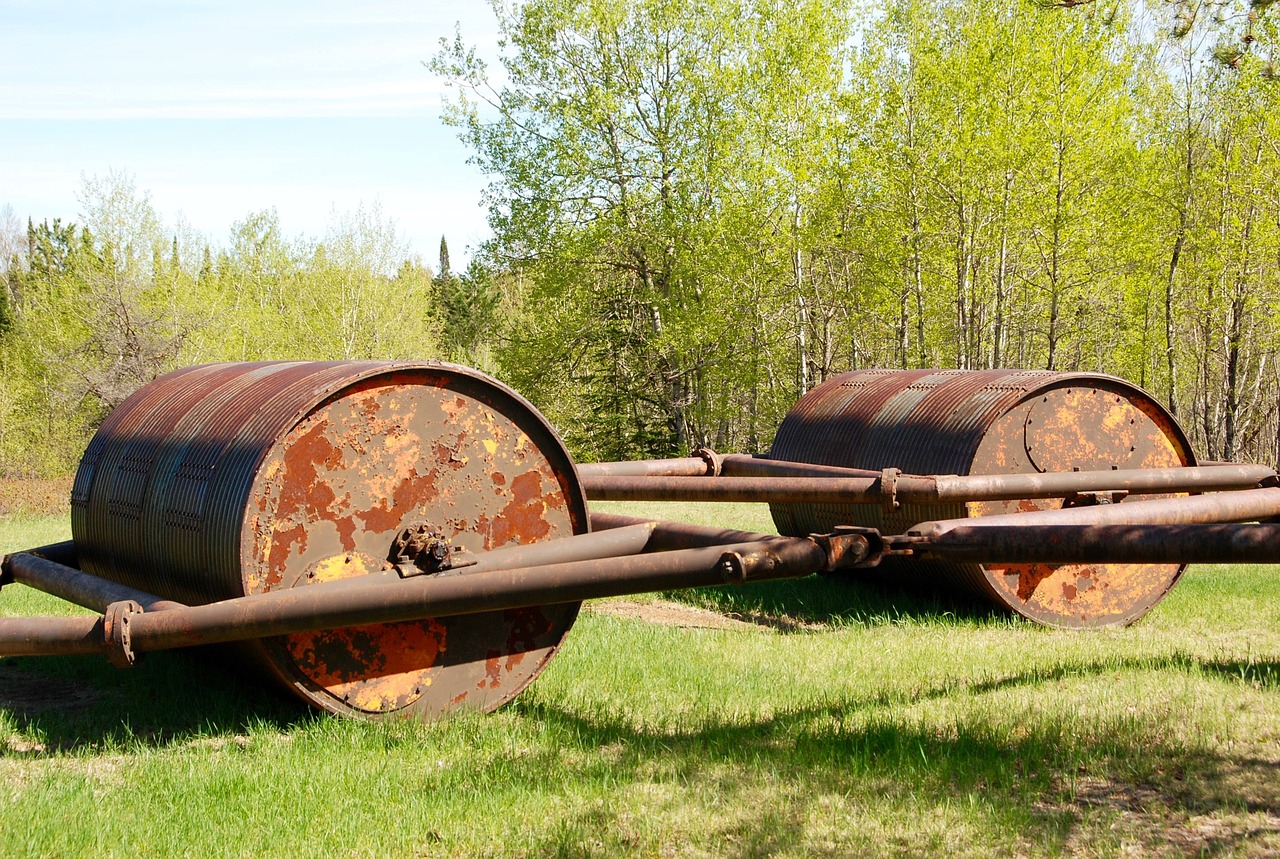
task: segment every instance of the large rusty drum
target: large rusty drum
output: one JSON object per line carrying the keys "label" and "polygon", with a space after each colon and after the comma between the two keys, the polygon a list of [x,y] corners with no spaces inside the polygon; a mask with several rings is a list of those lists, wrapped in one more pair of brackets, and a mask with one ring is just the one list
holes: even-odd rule
{"label": "large rusty drum", "polygon": [[[110,414],[89,445],[76,475],[72,501],[73,534],[81,567],[91,573],[172,599],[197,604],[384,570],[398,535],[420,525],[472,552],[584,533],[588,528],[585,502],[571,458],[554,432],[528,402],[499,382],[470,369],[441,363],[323,362],[201,365],[171,373],[140,389]],[[490,711],[515,696],[542,671],[577,615],[577,603],[283,636],[246,645],[254,658],[285,686],[314,706],[340,714],[370,717],[437,714],[460,706]]]}
{"label": "large rusty drum", "polygon": [[[866,469],[900,468],[905,473],[974,475],[1194,466],[1194,452],[1175,420],[1149,395],[1123,380],[1096,374],[1041,371],[865,370],[839,375],[814,388],[793,407],[780,426],[769,454],[774,459]],[[936,583],[974,593],[1038,622],[1059,627],[1088,627],[1130,623],[1148,612],[1176,582],[1185,567],[1173,564],[1126,565],[972,564],[892,560],[885,561],[890,571],[929,585]],[[771,504],[774,521],[781,534],[798,535],[827,531],[840,524],[876,527],[886,534],[901,534],[920,521],[1061,508],[1061,499],[905,505],[892,509],[874,505]]]}

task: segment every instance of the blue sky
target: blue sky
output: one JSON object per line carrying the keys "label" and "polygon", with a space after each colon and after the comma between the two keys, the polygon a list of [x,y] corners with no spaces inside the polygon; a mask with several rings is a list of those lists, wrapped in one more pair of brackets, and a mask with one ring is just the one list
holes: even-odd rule
{"label": "blue sky", "polygon": [[417,255],[434,265],[440,236],[447,235],[455,265],[489,232],[479,198],[487,180],[467,161],[468,151],[438,119],[444,88],[422,64],[459,22],[465,39],[491,55],[497,34],[485,2],[244,2],[237,0],[214,2],[47,2],[0,0],[0,210],[8,203],[19,218],[79,220],[81,177],[127,172],[168,224],[183,220],[218,244],[224,242],[233,223],[258,210],[276,208],[286,234],[320,237],[335,213],[379,204]]}

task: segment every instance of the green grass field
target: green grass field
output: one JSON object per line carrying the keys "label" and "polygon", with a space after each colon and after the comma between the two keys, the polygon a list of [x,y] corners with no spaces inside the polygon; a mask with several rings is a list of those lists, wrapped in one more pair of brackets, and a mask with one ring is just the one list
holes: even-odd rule
{"label": "green grass field", "polygon": [[[685,594],[687,604],[763,621],[728,629],[688,628],[586,611],[547,671],[514,703],[494,714],[457,716],[438,723],[358,723],[317,715],[246,682],[231,665],[159,652],[124,673],[95,658],[0,659],[0,855],[7,856],[801,856],[1280,855],[1280,582],[1274,568],[1195,567],[1149,617],[1129,629],[1074,633],[1044,629],[962,603],[883,593],[855,581],[825,578]],[[0,520],[0,549],[7,551],[67,537],[63,520],[26,516]],[[5,615],[68,611],[58,602],[14,585],[0,596]],[[715,523],[769,531],[767,510],[735,504],[712,510]],[[612,510],[708,521],[708,508],[655,505],[602,505]]]}

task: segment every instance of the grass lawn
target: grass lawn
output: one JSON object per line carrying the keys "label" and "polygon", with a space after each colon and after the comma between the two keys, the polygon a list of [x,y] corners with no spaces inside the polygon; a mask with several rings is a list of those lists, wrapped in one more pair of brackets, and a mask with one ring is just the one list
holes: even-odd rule
{"label": "grass lawn", "polygon": [[[682,594],[683,603],[748,620],[729,629],[659,624],[598,610],[583,613],[559,656],[523,696],[493,715],[460,715],[434,724],[349,722],[314,714],[250,683],[227,661],[158,652],[126,672],[95,658],[0,658],[0,856],[243,856],[961,856],[1280,855],[1280,581],[1274,568],[1194,567],[1154,613],[1129,629],[1083,632],[1053,631],[947,599],[887,595],[855,580],[822,578]],[[766,509],[751,505],[601,504],[610,510],[771,531]],[[67,537],[65,519],[19,514],[0,520],[0,549],[7,551]],[[0,614],[71,611],[52,599],[14,585],[0,594]]]}

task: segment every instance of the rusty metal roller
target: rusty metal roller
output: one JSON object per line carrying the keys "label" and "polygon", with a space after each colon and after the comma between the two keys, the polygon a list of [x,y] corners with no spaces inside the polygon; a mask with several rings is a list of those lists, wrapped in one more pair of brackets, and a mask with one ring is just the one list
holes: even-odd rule
{"label": "rusty metal roller", "polygon": [[[870,469],[897,468],[913,474],[1003,474],[1194,466],[1194,453],[1176,421],[1145,392],[1117,378],[1093,374],[1040,371],[864,370],[836,376],[813,389],[793,407],[780,426],[769,455],[775,459]],[[994,565],[915,562],[891,566],[892,570],[927,583],[938,581],[979,595],[1038,622],[1059,627],[1086,627],[1130,623],[1145,614],[1174,584],[1185,567],[1178,565]],[[909,504],[893,509],[869,505],[771,504],[778,531],[792,535],[824,532],[839,524],[871,526],[896,535],[919,521],[1047,509],[1064,505],[1060,499],[922,506]]]}
{"label": "rusty metal roller", "polygon": [[[72,529],[81,565],[87,572],[192,605],[346,577],[384,568],[399,535],[418,527],[473,552],[587,532],[586,504],[570,457],[557,436],[533,407],[511,389],[476,371],[444,363],[296,362],[201,365],[171,373],[143,387],[111,413],[90,443],[77,472],[72,497]],[[541,673],[577,615],[578,603],[485,614],[368,626],[266,639],[247,648],[271,674],[305,700],[325,710],[359,716],[431,715],[460,706],[490,710],[509,700]]]}

